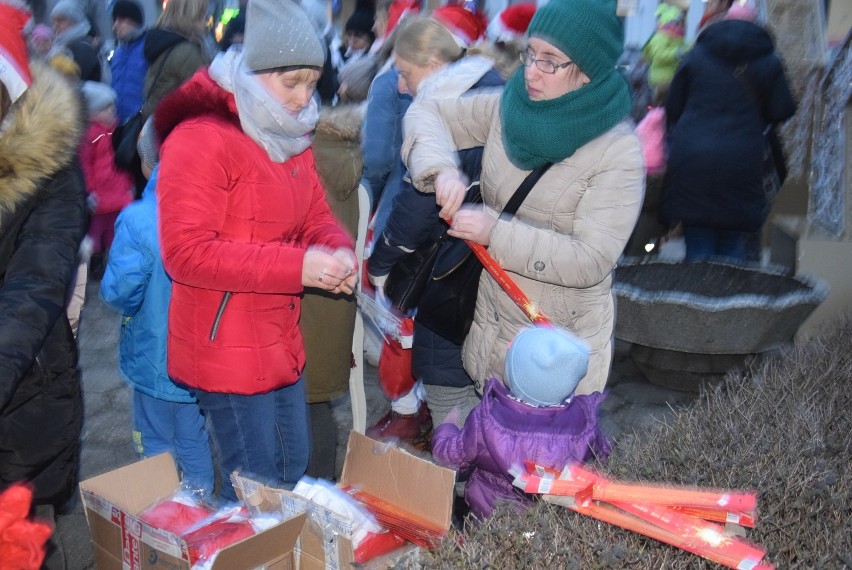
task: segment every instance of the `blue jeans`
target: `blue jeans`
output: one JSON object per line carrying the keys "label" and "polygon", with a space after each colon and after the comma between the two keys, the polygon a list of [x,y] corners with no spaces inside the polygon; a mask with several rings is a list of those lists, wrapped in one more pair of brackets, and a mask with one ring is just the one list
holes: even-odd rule
{"label": "blue jeans", "polygon": [[214,473],[208,434],[204,418],[198,405],[194,403],[179,403],[162,400],[145,394],[135,389],[132,394],[133,439],[136,450],[142,457],[149,457],[169,451],[175,458],[182,475],[184,483],[191,489],[203,490],[205,494],[212,494],[214,487]]}
{"label": "blue jeans", "polygon": [[720,258],[724,260],[738,262],[745,261],[745,250],[744,233],[736,230],[729,230],[683,225],[683,232],[686,248],[685,262],[694,262]]}
{"label": "blue jeans", "polygon": [[200,406],[207,416],[209,429],[218,454],[217,468],[221,478],[221,498],[227,501],[235,501],[237,497],[230,480],[231,473],[237,471],[249,478],[277,488],[291,489],[303,476],[307,468],[311,448],[308,410],[304,390],[304,379],[293,384],[268,393],[248,396],[244,395],[194,391]]}

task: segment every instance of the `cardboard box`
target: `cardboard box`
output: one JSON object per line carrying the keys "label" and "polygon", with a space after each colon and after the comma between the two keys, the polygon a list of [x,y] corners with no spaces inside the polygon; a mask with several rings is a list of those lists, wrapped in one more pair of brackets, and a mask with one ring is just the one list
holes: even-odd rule
{"label": "cardboard box", "polygon": [[[95,563],[97,570],[146,569],[190,570],[187,546],[179,536],[148,526],[137,515],[154,502],[171,496],[178,487],[179,481],[174,461],[169,454],[162,454],[84,481],[79,485],[92,538]],[[234,473],[235,488],[252,511],[283,513],[288,518],[280,524],[222,550],[213,564],[213,570],[231,570],[265,568],[269,570],[302,570],[350,568],[354,559],[350,528],[346,522],[332,512],[287,491],[270,488]],[[450,528],[455,477],[455,472],[414,456],[392,445],[375,441],[354,431],[350,435],[346,458],[340,484],[358,488],[445,529]]]}
{"label": "cardboard box", "polygon": [[[87,480],[80,483],[81,495],[92,538],[95,567],[99,570],[146,569],[187,570],[191,567],[186,543],[178,536],[152,527],[141,521],[136,515],[155,502],[170,496],[178,489],[179,479],[173,458],[167,453],[153,457]],[[212,566],[214,570],[261,568],[272,570],[288,570],[297,568],[298,556],[295,546],[306,520],[304,513],[220,551]]]}
{"label": "cardboard box", "polygon": [[[345,487],[355,487],[388,502],[445,530],[450,529],[454,491],[455,472],[414,456],[393,445],[376,441],[354,431],[350,433],[344,467],[339,485]],[[308,515],[298,541],[300,568],[304,570],[350,568],[354,559],[351,526],[333,512],[285,490],[270,488],[237,475],[231,478],[236,488],[250,509],[258,509],[262,512],[278,511],[286,516]],[[408,545],[385,560],[391,560],[417,547]]]}

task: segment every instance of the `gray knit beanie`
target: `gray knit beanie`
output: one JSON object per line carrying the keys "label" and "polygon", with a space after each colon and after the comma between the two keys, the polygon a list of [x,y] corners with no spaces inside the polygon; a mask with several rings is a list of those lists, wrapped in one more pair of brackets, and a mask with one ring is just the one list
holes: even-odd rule
{"label": "gray knit beanie", "polygon": [[53,8],[50,13],[51,18],[63,18],[75,23],[79,23],[87,20],[85,13],[81,5],[74,0],[60,0]]}
{"label": "gray knit beanie", "polygon": [[261,72],[283,67],[324,67],[324,50],[316,30],[303,10],[291,0],[250,0],[248,5],[245,35],[242,51],[246,65],[252,72]]}
{"label": "gray knit beanie", "polygon": [[614,0],[553,0],[536,11],[527,31],[528,36],[542,39],[552,44],[571,58],[584,73],[594,81],[614,72],[616,63],[623,50],[623,27],[616,15],[616,4]]}
{"label": "gray knit beanie", "polygon": [[512,394],[517,398],[536,406],[559,405],[572,395],[581,379],[586,375],[589,361],[589,349],[575,336],[566,330],[554,327],[530,327],[523,330],[517,334],[508,348],[505,364],[506,382]]}
{"label": "gray knit beanie", "polygon": [[100,111],[110,105],[115,103],[117,95],[115,91],[109,86],[101,82],[90,81],[86,81],[82,84],[81,88],[89,113],[95,113]]}
{"label": "gray knit beanie", "polygon": [[150,170],[154,169],[159,161],[159,141],[155,130],[153,126],[153,116],[150,116],[145,122],[140,132],[139,138],[137,142],[137,151],[144,166]]}

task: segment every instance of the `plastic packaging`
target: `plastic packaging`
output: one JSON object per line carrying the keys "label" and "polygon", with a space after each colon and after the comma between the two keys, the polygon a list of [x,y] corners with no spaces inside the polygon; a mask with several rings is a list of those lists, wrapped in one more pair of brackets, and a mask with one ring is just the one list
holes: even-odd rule
{"label": "plastic packaging", "polygon": [[149,507],[140,514],[140,519],[153,527],[165,530],[179,536],[196,527],[215,512],[212,508],[194,498],[191,493],[180,491],[170,497],[156,503]]}

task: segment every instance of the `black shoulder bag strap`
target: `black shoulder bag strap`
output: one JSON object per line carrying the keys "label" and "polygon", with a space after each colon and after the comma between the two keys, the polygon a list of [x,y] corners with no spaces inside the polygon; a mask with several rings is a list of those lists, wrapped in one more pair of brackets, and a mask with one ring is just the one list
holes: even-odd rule
{"label": "black shoulder bag strap", "polygon": [[[445,232],[450,228],[445,227],[442,237],[442,250],[434,264],[432,276],[435,280],[443,279],[461,266],[473,253],[463,240],[448,237]],[[552,166],[552,162],[541,166],[529,173],[509,200],[498,218],[502,220],[510,220],[515,214],[532,189],[544,174]]]}
{"label": "black shoulder bag strap", "polygon": [[530,172],[512,196],[504,208],[500,215],[500,219],[504,220],[508,220],[512,218],[528,195],[532,189],[552,165],[552,163],[547,163]]}

